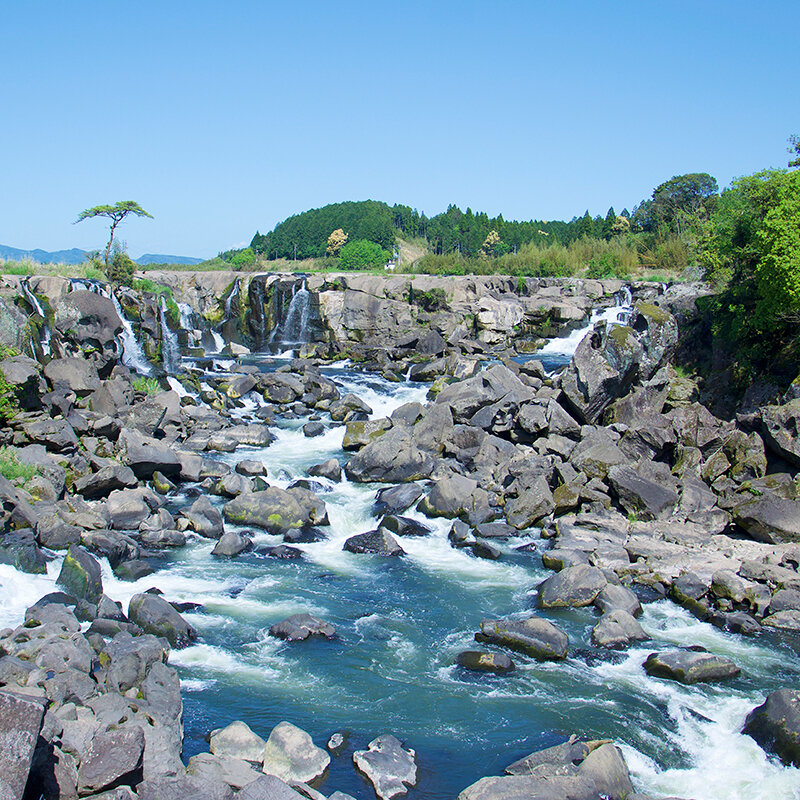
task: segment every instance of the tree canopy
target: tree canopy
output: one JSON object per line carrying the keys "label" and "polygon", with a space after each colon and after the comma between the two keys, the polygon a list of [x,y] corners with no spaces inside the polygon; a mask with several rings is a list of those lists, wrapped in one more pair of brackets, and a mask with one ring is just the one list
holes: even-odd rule
{"label": "tree canopy", "polygon": [[89,218],[104,217],[111,220],[110,229],[110,237],[104,253],[104,261],[107,269],[109,262],[109,256],[112,246],[116,228],[126,217],[132,214],[141,217],[154,218],[135,201],[120,201],[112,205],[102,205],[93,207],[80,212],[75,224]]}

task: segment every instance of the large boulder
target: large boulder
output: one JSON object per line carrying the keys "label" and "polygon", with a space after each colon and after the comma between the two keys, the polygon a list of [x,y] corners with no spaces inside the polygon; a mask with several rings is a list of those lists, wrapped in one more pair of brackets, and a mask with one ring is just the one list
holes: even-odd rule
{"label": "large boulder", "polygon": [[189,522],[192,529],[203,538],[218,539],[224,534],[224,525],[222,515],[206,496],[201,496],[187,509],[183,509],[181,513]]}
{"label": "large boulder", "polygon": [[130,467],[119,465],[107,465],[102,467],[97,471],[77,479],[74,483],[74,489],[86,499],[91,500],[107,497],[111,491],[136,487],[138,482],[136,477]]}
{"label": "large boulder", "polygon": [[592,643],[600,647],[615,648],[625,647],[634,642],[643,641],[649,638],[635,618],[627,611],[620,609],[614,609],[604,614],[592,630]]}
{"label": "large boulder", "polygon": [[391,483],[413,481],[427,477],[432,473],[435,463],[433,458],[429,453],[422,451],[415,443],[411,432],[405,425],[391,429],[374,441],[359,450],[345,465],[345,473],[350,480],[356,482],[386,482]]}
{"label": "large boulder", "polygon": [[222,512],[224,519],[230,523],[259,527],[273,534],[285,534],[291,530],[314,524],[311,516],[313,509],[300,502],[294,493],[276,487],[270,487],[262,491],[243,494],[232,500],[225,505]]}
{"label": "large boulder", "polygon": [[636,467],[629,465],[612,466],[608,473],[608,480],[622,507],[628,512],[636,515],[643,519],[661,519],[670,516],[680,499],[667,465],[661,465],[664,469],[660,470],[653,464],[645,463]]}
{"label": "large boulder", "polygon": [[336,635],[335,627],[328,623],[307,613],[293,615],[270,627],[269,635],[292,642],[305,640],[311,637],[321,637],[332,640]]}
{"label": "large boulder", "polygon": [[80,795],[92,794],[122,784],[134,786],[141,781],[145,741],[143,730],[135,726],[94,734],[78,771],[78,791]]}
{"label": "large boulder", "polygon": [[761,409],[761,418],[762,434],[766,445],[771,451],[796,467],[800,466],[800,438],[798,434],[800,430],[800,397],[781,405],[770,405]]}
{"label": "large boulder", "polygon": [[740,669],[728,658],[701,651],[676,650],[652,653],[644,663],[644,669],[649,675],[676,681],[685,684],[724,680],[739,675]]}
{"label": "large boulder", "polygon": [[566,657],[569,639],[566,633],[549,621],[536,616],[532,616],[522,620],[500,619],[481,621],[481,631],[475,635],[476,641],[487,642],[522,652],[539,660],[560,660]]}
{"label": "large boulder", "polygon": [[138,479],[150,479],[157,470],[167,477],[178,475],[182,469],[181,460],[171,445],[144,435],[131,428],[124,428],[119,437],[119,443],[125,452],[125,462],[132,470]]}
{"label": "large boulder", "polygon": [[785,498],[773,493],[766,493],[761,496],[744,502],[734,507],[732,511],[734,521],[754,539],[772,544],[800,542],[800,501]]}
{"label": "large boulder", "polygon": [[350,537],[345,542],[343,550],[354,553],[384,556],[398,556],[405,555],[405,552],[391,533],[387,530],[380,528],[379,529]]}
{"label": "large boulder", "polygon": [[742,732],[754,738],[763,749],[778,756],[784,764],[800,767],[800,691],[792,689],[781,689],[769,694],[765,702],[751,711],[746,721]]}
{"label": "large boulder", "polygon": [[100,599],[103,593],[101,568],[98,562],[80,546],[71,545],[63,561],[61,571],[57,579],[57,584],[65,589],[67,593],[80,600],[85,600],[95,605]]}
{"label": "large boulder", "polygon": [[261,762],[266,741],[252,731],[246,723],[239,721],[235,721],[223,728],[212,731],[209,740],[210,750],[212,754],[240,759],[253,762]]}
{"label": "large boulder", "polygon": [[122,330],[122,321],[111,298],[83,289],[70,292],[63,296],[54,304],[55,320],[55,327],[65,338],[70,339],[80,347],[92,351],[95,358],[111,365],[123,352],[118,338]]}
{"label": "large boulder", "polygon": [[197,638],[197,631],[174,609],[171,604],[154,594],[144,593],[135,595],[130,599],[128,614],[129,619],[145,631],[154,635],[164,637],[173,647],[180,648],[188,645]]}
{"label": "large boulder", "polygon": [[80,397],[87,396],[101,387],[101,382],[94,364],[86,359],[71,357],[51,360],[44,368],[44,374],[51,385],[64,384],[73,392]]}
{"label": "large boulder", "polygon": [[507,654],[482,651],[463,651],[457,655],[456,662],[459,666],[472,671],[489,672],[500,674],[506,674],[514,671],[515,667],[513,660]]}
{"label": "large boulder", "polygon": [[607,584],[608,580],[599,568],[586,565],[577,565],[566,568],[546,579],[538,588],[538,606],[543,609],[552,608],[581,607],[591,605]]}
{"label": "large boulder", "polygon": [[369,743],[367,750],[354,751],[353,761],[357,770],[367,777],[374,788],[376,794],[380,800],[393,800],[406,794],[409,788],[415,786],[417,781],[416,753],[410,749],[406,750],[395,736],[389,734],[378,737]]}
{"label": "large boulder", "polygon": [[5,690],[0,690],[0,766],[0,798],[11,800],[20,800],[24,793],[45,710],[45,702],[37,698],[21,696]]}
{"label": "large boulder", "polygon": [[277,777],[289,783],[310,783],[322,777],[326,771],[330,762],[330,758],[326,751],[316,746],[307,732],[284,720],[274,727],[263,750],[263,772]]}

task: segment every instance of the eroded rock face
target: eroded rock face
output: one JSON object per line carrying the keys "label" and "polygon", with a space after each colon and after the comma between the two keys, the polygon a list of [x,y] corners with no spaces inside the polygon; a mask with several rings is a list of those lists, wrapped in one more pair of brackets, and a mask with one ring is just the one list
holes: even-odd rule
{"label": "eroded rock face", "polygon": [[393,800],[406,794],[409,788],[415,786],[417,781],[416,753],[412,750],[403,748],[401,743],[394,735],[389,734],[378,737],[369,743],[367,750],[357,751],[353,754],[353,761],[357,769],[364,774],[372,784],[378,797],[382,800]]}
{"label": "eroded rock face", "polygon": [[28,778],[30,768],[45,709],[45,703],[35,698],[29,698],[4,690],[0,690],[0,764],[0,797],[15,800],[22,798]]}

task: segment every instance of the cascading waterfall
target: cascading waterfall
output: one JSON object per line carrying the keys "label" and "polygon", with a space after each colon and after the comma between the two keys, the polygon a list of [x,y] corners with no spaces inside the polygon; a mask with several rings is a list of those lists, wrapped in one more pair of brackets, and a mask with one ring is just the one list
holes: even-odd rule
{"label": "cascading waterfall", "polygon": [[295,285],[285,320],[276,327],[270,338],[270,343],[286,345],[297,345],[309,342],[309,326],[311,307],[311,294],[307,288],[306,280],[304,277],[300,284]]}
{"label": "cascading waterfall", "polygon": [[552,361],[554,366],[568,362],[574,354],[581,341],[598,323],[603,322],[606,326],[619,324],[623,325],[628,323],[633,315],[632,294],[629,287],[625,286],[615,294],[615,305],[609,308],[592,312],[588,324],[582,328],[574,330],[567,336],[550,339],[534,356],[534,358]]}
{"label": "cascading waterfall", "polygon": [[51,356],[51,347],[50,343],[51,337],[51,332],[47,323],[47,319],[43,308],[31,289],[28,280],[21,281],[20,285],[25,296],[36,314],[41,317],[43,321],[40,330],[40,344],[43,355]]}
{"label": "cascading waterfall", "polygon": [[83,279],[70,279],[70,290],[87,290],[111,299],[122,324],[122,332],[120,337],[122,342],[122,355],[121,359],[124,365],[137,372],[147,375],[152,375],[152,366],[146,358],[130,322],[125,315],[117,298],[110,287],[95,280]]}
{"label": "cascading waterfall", "polygon": [[177,335],[168,326],[166,315],[167,310],[165,297],[162,297],[160,301],[159,312],[161,335],[162,359],[164,370],[169,374],[173,374],[177,371],[180,359],[180,350]]}

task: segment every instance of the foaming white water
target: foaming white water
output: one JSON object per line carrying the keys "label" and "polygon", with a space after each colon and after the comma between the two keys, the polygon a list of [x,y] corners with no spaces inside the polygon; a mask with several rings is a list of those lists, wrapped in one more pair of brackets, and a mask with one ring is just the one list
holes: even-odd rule
{"label": "foaming white water", "polygon": [[55,583],[61,568],[63,556],[48,563],[46,575],[35,575],[17,571],[13,566],[0,564],[0,628],[10,627],[15,628],[22,623],[26,609],[32,605],[43,596],[58,589]]}
{"label": "foaming white water", "polygon": [[425,403],[429,386],[425,384],[392,383],[378,376],[361,374],[334,377],[335,382],[339,385],[343,393],[353,393],[365,402],[373,411],[372,418],[388,417],[395,410],[406,403],[411,402]]}
{"label": "foaming white water", "polygon": [[170,388],[174,391],[181,397],[190,396],[190,393],[178,379],[171,375],[168,375],[166,379]]}
{"label": "foaming white water", "polygon": [[796,800],[800,795],[800,769],[783,766],[769,758],[753,739],[740,733],[747,714],[764,700],[764,695],[752,690],[735,689],[724,685],[704,685],[688,686],[647,676],[642,665],[650,651],[671,644],[700,644],[711,652],[730,657],[749,675],[772,672],[780,665],[781,656],[748,639],[724,633],[696,620],[683,610],[665,601],[647,606],[641,624],[656,642],[652,647],[631,649],[626,660],[619,664],[603,664],[591,669],[591,679],[605,686],[615,686],[651,701],[668,713],[657,746],[659,752],[680,752],[690,765],[664,769],[629,743],[638,736],[652,742],[652,735],[641,737],[638,731],[622,748],[638,789],[648,793],[691,797],[695,800]]}
{"label": "foaming white water", "polygon": [[559,337],[551,339],[537,352],[535,356],[558,356],[571,359],[580,343],[586,335],[592,331],[599,322],[604,322],[608,325],[613,324],[624,324],[632,312],[630,292],[628,289],[626,294],[617,298],[618,305],[602,310],[592,312],[588,323],[585,327],[572,331],[567,337]]}

